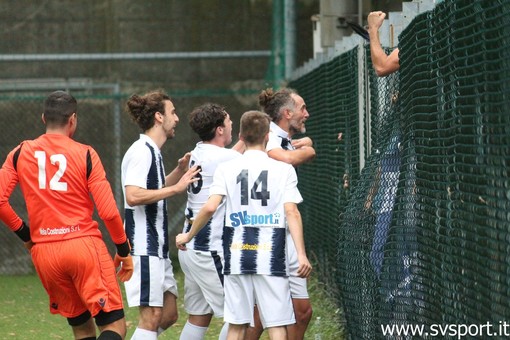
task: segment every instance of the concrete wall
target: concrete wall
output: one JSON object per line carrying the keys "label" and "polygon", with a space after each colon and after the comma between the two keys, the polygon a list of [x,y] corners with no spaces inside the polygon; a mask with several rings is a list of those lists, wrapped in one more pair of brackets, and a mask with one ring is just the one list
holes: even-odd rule
{"label": "concrete wall", "polygon": [[[266,0],[241,1],[237,0],[175,0],[169,1],[99,0],[79,1],[65,0],[59,1],[47,0],[38,2],[20,1],[9,1],[0,3],[0,30],[3,34],[0,43],[0,54],[51,53],[118,53],[141,52],[171,52],[271,50],[272,1]],[[117,81],[136,86],[161,86],[180,89],[226,87],[235,82],[241,82],[250,79],[265,79],[268,65],[268,57],[247,59],[220,59],[143,62],[138,61],[108,62],[4,62],[0,68],[0,78],[87,77]],[[297,64],[301,63],[312,56],[312,32],[311,15],[318,11],[318,1],[297,1],[297,33],[298,39]]]}

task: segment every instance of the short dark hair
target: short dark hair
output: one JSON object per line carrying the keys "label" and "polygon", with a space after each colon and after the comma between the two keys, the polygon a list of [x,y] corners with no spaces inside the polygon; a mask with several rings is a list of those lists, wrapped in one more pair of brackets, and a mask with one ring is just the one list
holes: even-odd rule
{"label": "short dark hair", "polygon": [[165,114],[165,106],[164,102],[172,100],[167,94],[160,90],[156,90],[147,93],[141,96],[134,93],[128,100],[126,105],[128,111],[132,118],[144,132],[148,130],[154,126],[155,122],[154,114],[158,112]]}
{"label": "short dark hair", "polygon": [[266,113],[259,111],[247,111],[241,116],[240,125],[240,135],[244,140],[245,144],[249,146],[251,145],[262,144],[264,141],[265,136],[269,133],[270,127],[270,123],[271,119]]}
{"label": "short dark hair", "polygon": [[53,126],[64,126],[68,121],[70,116],[77,111],[77,102],[75,98],[67,92],[59,90],[53,92],[45,99],[43,109],[44,117],[46,125]]}
{"label": "short dark hair", "polygon": [[277,122],[281,119],[282,115],[282,108],[294,109],[296,103],[294,99],[292,98],[292,94],[297,94],[296,90],[289,88],[283,88],[275,92],[272,88],[268,88],[259,93],[259,104],[262,110],[270,116],[272,121]]}
{"label": "short dark hair", "polygon": [[193,131],[198,134],[198,135],[202,141],[208,141],[212,140],[215,136],[216,128],[220,126],[224,126],[225,118],[227,117],[227,113],[224,107],[220,105],[213,103],[206,103],[193,109],[189,116],[189,124]]}

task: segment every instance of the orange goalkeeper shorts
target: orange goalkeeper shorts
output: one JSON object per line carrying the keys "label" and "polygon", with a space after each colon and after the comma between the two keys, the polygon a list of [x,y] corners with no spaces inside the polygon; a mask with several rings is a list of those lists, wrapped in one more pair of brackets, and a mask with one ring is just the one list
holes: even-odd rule
{"label": "orange goalkeeper shorts", "polygon": [[35,244],[31,251],[33,262],[40,279],[49,296],[50,312],[54,314],[60,314],[65,317],[70,318],[76,317],[88,310],[95,317],[100,311],[109,312],[123,308],[122,296],[117,279],[112,257],[109,253],[103,240],[93,236],[86,236],[62,241]]}

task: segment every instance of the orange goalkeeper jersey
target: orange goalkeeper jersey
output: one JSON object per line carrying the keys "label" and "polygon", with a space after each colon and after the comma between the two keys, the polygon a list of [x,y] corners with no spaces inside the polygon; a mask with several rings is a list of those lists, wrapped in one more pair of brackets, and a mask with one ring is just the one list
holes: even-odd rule
{"label": "orange goalkeeper jersey", "polygon": [[13,210],[9,203],[9,198],[17,183],[19,183],[27,206],[31,238],[34,243],[50,242],[85,236],[102,236],[97,222],[92,219],[95,202],[100,218],[104,221],[113,241],[117,244],[125,243],[126,239],[121,218],[109,183],[106,178],[105,170],[96,151],[90,146],[81,144],[66,136],[57,134],[45,134],[36,139],[24,142],[10,152],[0,171],[0,218],[15,232],[21,225],[21,219]]}

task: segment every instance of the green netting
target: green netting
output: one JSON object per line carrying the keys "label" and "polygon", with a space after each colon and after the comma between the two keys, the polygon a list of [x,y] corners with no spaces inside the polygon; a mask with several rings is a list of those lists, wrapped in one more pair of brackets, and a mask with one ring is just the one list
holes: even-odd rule
{"label": "green netting", "polygon": [[[508,166],[510,161],[510,1],[444,1],[433,10],[417,16],[400,36],[400,72],[385,78],[377,78],[371,69],[369,49],[361,50],[367,62],[359,66],[356,49],[343,54],[290,84],[304,96],[312,115],[308,123],[309,135],[314,139],[318,155],[315,161],[299,169],[300,188],[305,198],[302,208],[307,246],[310,253],[317,257],[320,277],[328,283],[339,305],[343,306],[348,332],[352,339],[397,338],[396,333],[383,335],[381,325],[424,326],[423,333],[414,332],[413,338],[428,338],[424,335],[434,324],[471,326],[468,333],[477,338],[503,338],[499,324],[510,319],[510,183]],[[366,154],[360,154],[358,123],[362,126]],[[367,80],[357,74],[360,67],[369,68]],[[450,328],[441,338],[458,337]],[[365,97],[357,89],[362,88],[370,94],[365,106]],[[349,189],[344,188],[344,173],[350,181]],[[365,159],[365,166],[360,171],[360,159]],[[342,140],[336,139],[339,132],[343,133]]]}
{"label": "green netting", "polygon": [[349,181],[355,180],[359,174],[359,135],[358,126],[359,114],[357,81],[358,77],[357,58],[357,50],[355,49],[338,58],[321,66],[298,81],[290,84],[304,97],[311,115],[307,123],[307,135],[313,139],[317,157],[312,163],[301,166],[298,170],[299,186],[305,201],[299,206],[302,213],[307,247],[310,251],[310,255],[319,265],[320,276],[329,282],[332,293],[337,281],[336,255],[337,251],[338,217],[347,203],[349,195]]}

